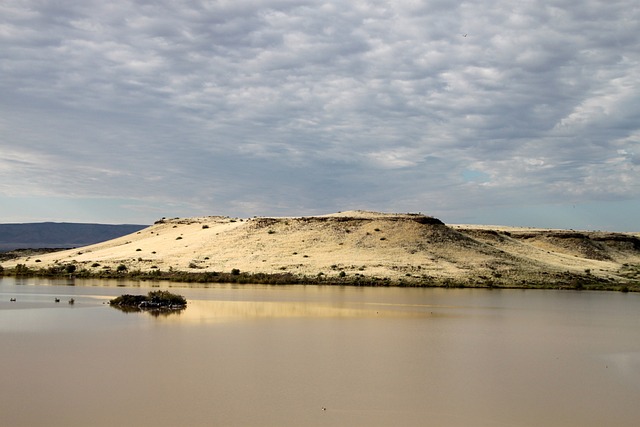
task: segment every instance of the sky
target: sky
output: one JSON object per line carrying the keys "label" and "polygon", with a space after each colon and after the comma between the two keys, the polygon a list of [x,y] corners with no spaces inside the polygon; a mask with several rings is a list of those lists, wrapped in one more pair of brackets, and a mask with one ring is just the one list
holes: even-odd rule
{"label": "sky", "polygon": [[472,1],[252,0],[187,1],[3,0],[0,4],[0,223],[45,221],[149,224],[161,218],[224,215],[236,217],[317,215],[356,209],[390,212],[417,212],[437,217],[444,222],[640,232],[640,3],[636,0],[482,0]]}

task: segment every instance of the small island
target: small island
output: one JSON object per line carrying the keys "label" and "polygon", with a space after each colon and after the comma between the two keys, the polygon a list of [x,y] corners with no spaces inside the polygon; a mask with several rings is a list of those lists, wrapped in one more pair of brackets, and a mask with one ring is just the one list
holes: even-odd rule
{"label": "small island", "polygon": [[172,293],[168,291],[159,290],[150,292],[146,295],[132,295],[128,294],[122,295],[109,301],[109,304],[113,307],[126,311],[159,310],[182,310],[186,308],[187,302],[183,296]]}

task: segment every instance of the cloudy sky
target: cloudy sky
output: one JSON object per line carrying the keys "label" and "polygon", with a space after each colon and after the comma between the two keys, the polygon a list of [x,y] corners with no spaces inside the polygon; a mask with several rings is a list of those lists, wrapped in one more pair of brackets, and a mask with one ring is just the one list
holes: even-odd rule
{"label": "cloudy sky", "polygon": [[0,222],[58,221],[148,224],[162,217],[213,215],[313,215],[355,209],[429,214],[447,222],[634,231],[640,231],[640,60],[640,4],[635,0],[483,0],[469,1],[431,0],[322,0],[106,1],[3,0],[0,4]]}

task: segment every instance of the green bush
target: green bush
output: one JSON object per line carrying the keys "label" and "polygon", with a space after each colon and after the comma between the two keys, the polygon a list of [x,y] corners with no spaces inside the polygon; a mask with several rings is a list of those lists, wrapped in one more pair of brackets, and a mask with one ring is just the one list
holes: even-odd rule
{"label": "green bush", "polygon": [[30,269],[24,264],[17,264],[14,270],[16,275],[25,275],[30,273]]}
{"label": "green bush", "polygon": [[141,302],[147,300],[147,297],[143,295],[132,295],[126,294],[110,300],[110,305],[115,306],[138,306]]}
{"label": "green bush", "polygon": [[187,301],[183,296],[163,290],[158,290],[156,291],[150,291],[146,296],[142,295],[134,295],[126,294],[110,300],[110,305],[120,308],[149,308],[153,309],[162,308],[184,307],[187,305]]}

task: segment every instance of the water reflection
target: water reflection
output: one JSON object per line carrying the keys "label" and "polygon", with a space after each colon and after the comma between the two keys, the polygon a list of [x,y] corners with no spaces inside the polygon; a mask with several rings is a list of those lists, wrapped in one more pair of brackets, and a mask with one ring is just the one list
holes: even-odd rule
{"label": "water reflection", "polygon": [[[123,283],[108,282],[105,286],[83,285],[78,280],[74,286],[14,286],[10,280],[0,278],[0,426],[111,426],[114,418],[104,414],[117,412],[121,425],[182,426],[341,426],[345,425],[475,427],[504,426],[532,427],[599,426],[636,427],[640,412],[637,402],[640,380],[640,294],[540,291],[351,288],[239,286],[183,287],[179,293],[189,300],[187,308],[179,313],[126,315],[107,306],[109,299],[121,294]],[[153,288],[133,283],[131,292]],[[76,300],[74,307],[65,303],[70,297]]]}
{"label": "water reflection", "polygon": [[224,301],[190,300],[187,308],[180,317],[180,322],[200,323],[251,319],[302,318],[345,318],[415,318],[436,317],[432,311],[406,311],[374,308],[342,307],[304,302],[237,301]]}
{"label": "water reflection", "polygon": [[146,313],[156,318],[161,317],[167,317],[176,315],[180,315],[187,307],[177,308],[146,308],[144,309],[139,307],[111,305],[111,307],[120,311],[124,313]]}

